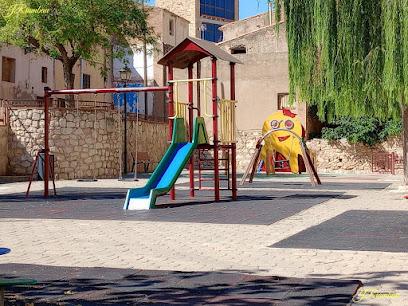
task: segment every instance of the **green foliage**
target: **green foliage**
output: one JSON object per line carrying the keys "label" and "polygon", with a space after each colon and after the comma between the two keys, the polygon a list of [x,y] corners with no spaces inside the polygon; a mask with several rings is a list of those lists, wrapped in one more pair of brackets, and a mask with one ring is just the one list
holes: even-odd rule
{"label": "green foliage", "polygon": [[[151,28],[147,27],[146,16],[140,1],[124,0],[11,0],[0,0],[0,43],[17,45],[23,47],[33,47],[39,52],[50,56],[62,62],[64,66],[64,72],[72,76],[72,67],[79,58],[95,61],[100,60],[101,48],[105,48],[113,56],[124,55],[128,47],[134,45],[138,41],[145,40],[149,43],[155,43]],[[111,48],[113,41],[116,48]]]}
{"label": "green foliage", "polygon": [[297,100],[306,102],[310,105],[317,105],[319,118],[328,121],[345,116],[356,118],[365,115],[383,119],[391,117],[398,118],[401,113],[401,103],[406,101],[408,89],[408,0],[344,0],[277,0],[283,6],[286,17],[286,29],[289,52],[290,97],[293,102],[295,95]]}
{"label": "green foliage", "polygon": [[353,119],[349,117],[345,117],[334,122],[335,126],[329,127],[324,127],[322,130],[322,137],[329,140],[337,140],[343,138],[347,138],[349,142],[354,143],[361,142],[366,145],[372,146],[386,140],[390,136],[396,136],[402,134],[402,124],[401,120],[392,119],[382,120],[376,118],[364,116],[366,117],[360,117]]}

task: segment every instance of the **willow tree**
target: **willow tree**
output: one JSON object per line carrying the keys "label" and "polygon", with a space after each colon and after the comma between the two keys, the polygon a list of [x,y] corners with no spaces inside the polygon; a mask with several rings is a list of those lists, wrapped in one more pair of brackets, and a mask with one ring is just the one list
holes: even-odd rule
{"label": "willow tree", "polygon": [[[146,41],[151,44],[154,40],[151,29],[147,25],[147,16],[140,1],[125,0],[5,0],[0,0],[0,44],[11,44],[30,49],[51,57],[61,62],[63,66],[65,88],[73,88],[74,78],[72,71],[74,66],[80,58],[97,62],[101,60],[99,54],[102,48],[108,51],[108,55],[115,57],[122,57],[129,49],[129,39]],[[116,48],[111,48],[113,42]]]}
{"label": "willow tree", "polygon": [[[286,31],[289,53],[290,95],[292,102],[296,94],[296,99],[318,107],[318,114],[321,120],[328,121],[341,117],[358,117],[363,115],[376,117],[380,119],[403,117],[404,134],[403,141],[405,182],[408,183],[408,109],[407,105],[408,87],[408,0],[273,0],[275,7],[284,9],[286,21]],[[274,16],[279,17],[279,9]]]}

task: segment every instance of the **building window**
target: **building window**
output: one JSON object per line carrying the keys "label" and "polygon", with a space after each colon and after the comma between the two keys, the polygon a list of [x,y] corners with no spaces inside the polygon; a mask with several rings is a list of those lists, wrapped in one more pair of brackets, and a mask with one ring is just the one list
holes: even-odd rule
{"label": "building window", "polygon": [[41,76],[42,83],[47,83],[47,67],[42,67],[42,71]]}
{"label": "building window", "polygon": [[235,1],[233,0],[200,0],[200,14],[203,15],[213,16],[226,19],[235,20],[235,11],[234,7],[235,5]]}
{"label": "building window", "polygon": [[289,94],[287,93],[278,93],[277,98],[278,96],[278,110],[282,110],[283,107],[287,109],[293,109],[293,105],[292,107],[289,103]]}
{"label": "building window", "polygon": [[174,36],[174,22],[175,21],[171,20],[169,22],[169,35]]}
{"label": "building window", "polygon": [[86,74],[83,74],[83,87],[84,89],[88,88],[92,88],[90,86],[90,75]]}
{"label": "building window", "polygon": [[231,54],[246,54],[246,47],[244,46],[241,46],[237,47],[231,48]]}
{"label": "building window", "polygon": [[7,57],[2,57],[2,81],[10,82],[14,83],[15,81],[16,59]]}
{"label": "building window", "polygon": [[221,25],[210,23],[203,23],[204,29],[205,27],[204,35],[204,39],[209,41],[216,42],[221,42],[223,39],[223,32],[219,30],[219,28]]}

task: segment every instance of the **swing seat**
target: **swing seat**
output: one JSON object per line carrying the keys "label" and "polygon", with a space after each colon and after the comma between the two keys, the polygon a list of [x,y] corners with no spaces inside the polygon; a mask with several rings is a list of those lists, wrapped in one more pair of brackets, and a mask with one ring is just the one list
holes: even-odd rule
{"label": "swing seat", "polygon": [[290,169],[290,167],[289,166],[285,166],[285,161],[288,165],[289,164],[289,160],[287,159],[285,160],[276,160],[275,163],[275,170],[283,170]]}

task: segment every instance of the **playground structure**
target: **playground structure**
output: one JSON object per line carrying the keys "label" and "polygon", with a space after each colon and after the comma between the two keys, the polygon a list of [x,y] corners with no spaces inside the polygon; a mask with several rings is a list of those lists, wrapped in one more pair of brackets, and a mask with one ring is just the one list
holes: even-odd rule
{"label": "playground structure", "polygon": [[[261,158],[265,165],[266,174],[275,174],[275,170],[289,170],[293,173],[301,173],[301,167],[303,163],[309,175],[312,186],[320,185],[321,181],[313,164],[304,140],[300,135],[304,135],[304,130],[299,121],[295,117],[297,116],[289,110],[285,109],[275,113],[268,117],[264,124],[262,131],[263,135],[258,141],[253,155],[241,181],[240,185],[244,184],[249,173],[250,173],[249,183],[252,183],[256,171]],[[278,153],[283,159],[277,160]],[[276,162],[281,166],[275,167]],[[264,141],[265,145],[261,145]]]}
{"label": "playground structure", "polygon": [[[53,95],[69,95],[111,93],[142,92],[164,91],[168,93],[169,137],[172,144],[159,164],[145,188],[145,192],[141,195],[133,189],[129,190],[124,209],[140,209],[153,208],[156,197],[165,194],[170,190],[170,199],[175,200],[175,190],[173,186],[184,166],[188,163],[190,176],[190,196],[194,196],[195,187],[194,178],[195,174],[193,153],[195,149],[202,151],[212,151],[213,170],[212,168],[214,187],[214,201],[220,201],[220,164],[219,151],[226,152],[228,165],[228,185],[227,190],[231,190],[233,199],[237,198],[236,169],[235,109],[235,64],[241,62],[211,42],[204,41],[188,37],[166,55],[159,63],[168,67],[168,86],[146,87],[53,90],[46,87],[44,91],[44,148],[42,152],[44,156],[44,197],[49,197],[49,179],[54,180],[54,174],[50,166],[49,132],[50,120],[49,116],[50,100]],[[224,60],[230,62],[230,100],[219,100],[217,93],[217,59]],[[193,97],[193,82],[204,83],[204,115],[212,120],[213,144],[209,143],[204,123],[204,119],[200,117],[200,100],[195,108]],[[193,79],[193,65],[206,57],[211,57],[212,76],[208,78]],[[178,83],[188,83],[188,103],[183,103],[178,100]],[[174,68],[188,69],[188,80],[174,80]],[[207,82],[211,82],[212,112],[207,112]],[[149,205],[142,204],[143,208],[138,207],[138,197],[145,198],[148,191],[150,199]],[[199,189],[203,179],[199,170]],[[198,117],[194,119],[194,110],[198,111]],[[183,129],[182,125],[188,129]]]}
{"label": "playground structure", "polygon": [[263,125],[262,132],[264,136],[268,131],[280,128],[284,129],[276,132],[265,138],[265,144],[262,149],[261,156],[267,175],[272,173],[273,174],[277,171],[285,172],[300,173],[305,170],[301,145],[299,138],[287,133],[288,130],[292,131],[297,135],[304,137],[305,131],[299,120],[296,118],[296,114],[287,109],[283,108],[281,110],[274,113],[267,118]]}
{"label": "playground structure", "polygon": [[[169,119],[169,139],[173,142],[144,188],[129,189],[125,203],[124,208],[133,210],[154,208],[157,196],[165,194],[169,191],[171,200],[175,200],[175,190],[173,186],[184,166],[188,163],[190,196],[195,197],[195,174],[193,153],[196,148],[199,152],[198,157],[199,168],[198,173],[199,189],[202,189],[202,181],[211,180],[214,184],[214,201],[220,201],[220,172],[226,169],[220,169],[220,151],[226,152],[227,158],[222,160],[228,162],[227,190],[231,190],[233,200],[237,197],[236,149],[235,128],[235,64],[241,62],[214,44],[210,42],[189,37],[171,50],[158,63],[168,67],[169,99],[168,111]],[[217,74],[217,59],[224,60],[230,62],[230,100],[222,100],[218,98],[217,85],[218,81]],[[193,97],[194,83],[203,84],[204,94],[204,116],[212,119],[213,144],[209,143],[203,117],[201,117],[200,100],[195,106]],[[205,78],[193,79],[193,66],[205,57],[211,57],[212,76]],[[200,157],[203,150],[212,151],[212,178],[203,178]],[[179,101],[179,83],[188,83],[188,103]],[[188,78],[183,80],[174,80],[174,68],[188,69]],[[207,82],[211,82],[212,113],[207,110]],[[194,120],[194,111],[199,114]]]}

